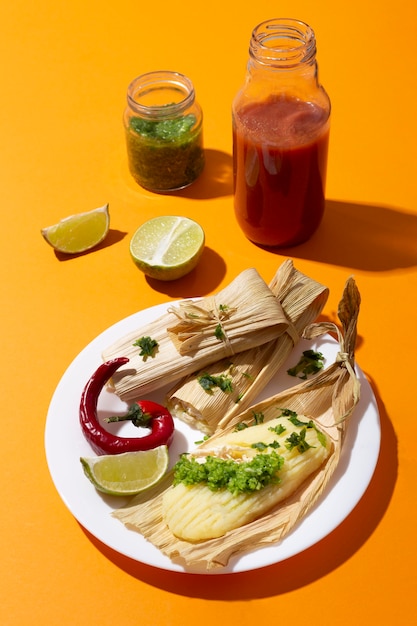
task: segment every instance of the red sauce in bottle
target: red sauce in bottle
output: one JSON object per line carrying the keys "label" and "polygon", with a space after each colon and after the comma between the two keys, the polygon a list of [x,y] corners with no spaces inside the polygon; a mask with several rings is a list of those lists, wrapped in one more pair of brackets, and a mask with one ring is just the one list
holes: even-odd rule
{"label": "red sauce in bottle", "polygon": [[325,184],[329,131],[329,112],[316,105],[283,95],[273,96],[261,102],[249,104],[235,112],[233,128],[234,183],[236,218],[245,235],[255,243],[269,247],[292,246],[307,240],[319,226],[324,212],[325,198]]}

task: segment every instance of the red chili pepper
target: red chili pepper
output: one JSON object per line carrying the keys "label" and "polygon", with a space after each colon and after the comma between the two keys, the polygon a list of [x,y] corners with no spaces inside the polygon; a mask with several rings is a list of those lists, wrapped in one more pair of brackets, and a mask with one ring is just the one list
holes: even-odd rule
{"label": "red chili pepper", "polygon": [[100,423],[97,416],[97,406],[99,395],[105,385],[118,368],[130,360],[125,357],[120,357],[108,361],[99,366],[86,385],[82,394],[79,413],[82,430],[86,438],[97,454],[117,454],[125,452],[147,450],[162,445],[170,445],[174,432],[174,424],[172,416],[166,408],[159,404],[146,400],[138,400],[130,409],[127,415],[108,419],[107,421],[119,421],[131,419],[134,424],[148,426],[151,430],[150,434],[142,437],[119,437],[106,430]]}

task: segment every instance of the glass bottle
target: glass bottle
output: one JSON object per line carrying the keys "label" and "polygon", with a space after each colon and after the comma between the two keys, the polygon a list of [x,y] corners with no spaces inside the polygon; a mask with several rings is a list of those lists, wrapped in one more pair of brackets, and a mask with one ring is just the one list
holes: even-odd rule
{"label": "glass bottle", "polygon": [[292,246],[306,241],[317,229],[323,216],[325,203],[325,186],[330,120],[330,99],[319,82],[316,55],[316,41],[314,31],[306,24],[295,19],[279,18],[261,23],[253,30],[249,50],[249,58],[245,83],[234,99],[232,109],[233,133],[234,206],[237,220],[245,235],[256,244],[268,247]]}
{"label": "glass bottle", "polygon": [[204,158],[202,124],[203,117],[201,108],[197,102],[193,85],[189,78],[179,73],[168,71],[155,71],[137,77],[130,84],[127,91],[127,106],[124,113],[124,122],[129,169],[132,176],[142,187],[155,192],[164,192],[182,189],[195,181],[204,168]]}

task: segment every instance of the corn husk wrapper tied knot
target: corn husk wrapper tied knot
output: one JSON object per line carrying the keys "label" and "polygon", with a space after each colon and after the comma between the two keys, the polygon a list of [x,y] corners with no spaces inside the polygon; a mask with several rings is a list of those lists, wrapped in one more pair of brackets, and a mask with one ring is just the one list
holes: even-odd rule
{"label": "corn husk wrapper tied knot", "polygon": [[231,420],[226,428],[221,428],[200,447],[212,446],[218,438],[233,430],[239,422],[252,423],[254,413],[263,413],[265,422],[275,418],[278,410],[285,408],[310,417],[332,441],[332,451],[325,463],[306,480],[297,491],[271,510],[254,521],[228,532],[220,538],[194,543],[177,539],[170,531],[162,516],[162,501],[164,492],[172,487],[172,475],[168,475],[153,491],[135,497],[129,506],[116,511],[112,514],[129,528],[138,532],[173,560],[187,567],[204,570],[226,566],[231,558],[255,549],[280,542],[304,517],[320,497],[339,463],[349,419],[358,403],[360,395],[359,382],[355,373],[354,355],[356,336],[356,329],[360,303],[360,296],[353,279],[348,279],[338,313],[342,326],[341,330],[330,324],[311,325],[305,332],[306,337],[316,337],[325,332],[337,330],[340,343],[340,352],[334,363],[310,379],[251,407]]}
{"label": "corn husk wrapper tied knot", "polygon": [[237,308],[222,304],[218,305],[215,297],[207,297],[203,303],[188,301],[180,302],[177,307],[173,306],[168,309],[168,313],[173,313],[178,319],[178,323],[166,328],[170,338],[180,354],[194,353],[202,346],[208,347],[209,345],[217,346],[219,337],[223,338],[225,352],[231,355],[235,354],[229,335],[230,331],[228,322],[234,317],[238,321]]}
{"label": "corn husk wrapper tied knot", "polygon": [[[172,307],[156,320],[128,334],[103,351],[102,358],[106,360],[122,356],[129,358],[129,362],[117,371],[111,382],[115,392],[125,401],[133,400],[179,380],[185,376],[220,359],[271,341],[287,331],[289,324],[279,302],[255,269],[246,269],[216,295],[193,301],[186,301],[178,307]],[[149,337],[158,343],[155,355],[144,359],[139,353],[139,348],[132,344],[142,337]]]}
{"label": "corn husk wrapper tied knot", "polygon": [[[289,324],[287,331],[271,341],[217,362],[182,379],[167,393],[166,406],[174,416],[210,435],[219,427],[224,427],[234,415],[240,413],[251,404],[279,369],[300,339],[305,328],[319,317],[328,298],[328,288],[305,275],[295,268],[291,260],[286,260],[278,269],[269,286],[272,292],[281,305]],[[199,382],[201,375],[227,379],[229,386],[225,391],[217,387],[207,391]]]}

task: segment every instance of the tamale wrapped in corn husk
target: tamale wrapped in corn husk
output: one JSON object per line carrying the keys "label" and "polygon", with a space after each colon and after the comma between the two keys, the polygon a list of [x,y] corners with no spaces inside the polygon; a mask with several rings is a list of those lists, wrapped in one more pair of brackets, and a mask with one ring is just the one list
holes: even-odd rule
{"label": "tamale wrapped in corn husk", "polygon": [[[128,334],[103,351],[102,358],[106,360],[122,356],[129,358],[129,362],[117,371],[111,382],[115,392],[124,400],[132,400],[170,384],[224,357],[230,358],[240,352],[273,340],[285,332],[289,325],[280,303],[254,268],[244,271],[216,295],[196,300],[186,300],[171,308],[156,320]],[[144,357],[140,355],[140,348],[133,343],[144,337],[149,337],[158,344],[153,356]]]}
{"label": "tamale wrapped in corn husk", "polygon": [[[210,435],[219,427],[225,426],[232,417],[247,408],[277,372],[301,337],[304,328],[317,319],[328,299],[328,288],[305,275],[295,268],[292,261],[288,259],[278,269],[269,286],[272,292],[280,303],[289,323],[287,331],[272,341],[237,354],[232,358],[223,359],[183,379],[167,393],[166,404],[172,415],[196,427],[203,432]],[[220,379],[226,384],[222,385],[213,385],[208,388],[204,383]]]}
{"label": "tamale wrapped in corn husk", "polygon": [[355,282],[351,277],[346,284],[338,312],[342,330],[331,323],[313,324],[304,330],[305,338],[315,338],[327,332],[336,332],[341,349],[334,363],[312,378],[261,402],[234,417],[224,429],[218,429],[215,434],[202,444],[201,448],[215,445],[217,439],[234,430],[239,423],[251,423],[254,413],[263,415],[265,423],[277,417],[277,409],[285,408],[298,414],[308,416],[332,442],[332,452],[323,465],[307,478],[297,490],[276,506],[253,521],[230,531],[218,538],[197,542],[187,541],[176,538],[167,525],[163,517],[163,498],[168,489],[172,489],[172,474],[167,475],[164,480],[150,492],[135,496],[130,505],[113,512],[114,516],[125,524],[127,528],[137,531],[174,561],[186,566],[205,570],[226,566],[232,557],[282,540],[308,512],[320,497],[339,463],[349,419],[360,398],[360,384],[355,372],[354,354],[360,298]]}

